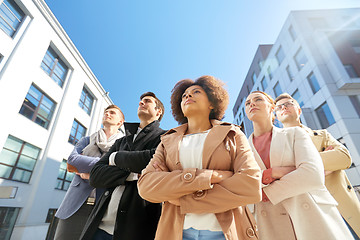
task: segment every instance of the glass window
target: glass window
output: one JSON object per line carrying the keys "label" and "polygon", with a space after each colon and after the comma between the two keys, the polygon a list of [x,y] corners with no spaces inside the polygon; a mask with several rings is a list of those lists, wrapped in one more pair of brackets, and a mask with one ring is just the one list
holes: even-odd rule
{"label": "glass window", "polygon": [[59,219],[55,217],[55,212],[56,214],[57,209],[49,209],[48,212],[45,222],[46,223],[50,223],[49,226],[46,238],[44,239],[47,240],[53,240],[54,238],[54,237],[58,222]]}
{"label": "glass window", "polygon": [[86,132],[86,128],[82,125],[76,120],[74,120],[72,127],[71,132],[69,136],[68,142],[74,145],[83,137],[84,137]]}
{"label": "glass window", "polygon": [[301,47],[297,52],[294,58],[295,62],[297,66],[298,70],[301,70],[306,64],[308,60],[303,51]]}
{"label": "glass window", "polygon": [[291,25],[289,28],[289,32],[291,37],[293,41],[295,41],[297,37],[296,33]]}
{"label": "glass window", "polygon": [[68,68],[65,64],[51,47],[49,47],[43,59],[41,64],[41,68],[61,87],[63,86],[67,73]]}
{"label": "glass window", "polygon": [[322,128],[325,129],[329,127],[330,126],[335,123],[335,121],[328,105],[325,101],[321,106],[316,109],[315,110],[315,111],[320,122]]}
{"label": "glass window", "polygon": [[255,71],[252,76],[252,81],[254,86],[257,78]]}
{"label": "glass window", "polygon": [[94,100],[94,98],[92,94],[91,95],[90,90],[89,92],[85,86],[82,91],[79,103],[79,106],[83,109],[90,115],[92,108]]}
{"label": "glass window", "polygon": [[349,96],[350,100],[352,103],[359,117],[360,117],[360,95],[352,95],[354,96]]}
{"label": "glass window", "polygon": [[356,39],[354,40],[350,40],[350,43],[355,53],[360,54],[360,40]]}
{"label": "glass window", "polygon": [[314,73],[310,73],[310,74],[307,78],[310,86],[312,90],[312,91],[314,94],[320,90],[320,87],[318,81],[315,76]]}
{"label": "glass window", "polygon": [[275,94],[275,97],[278,97],[282,92],[279,82],[277,82],[274,87],[273,89]]}
{"label": "glass window", "polygon": [[7,34],[12,38],[19,27],[24,18],[25,14],[24,13],[15,2],[14,0],[4,0],[0,6],[0,28]]}
{"label": "glass window", "polygon": [[276,58],[279,64],[280,65],[284,59],[285,57],[284,51],[283,50],[281,46],[280,46],[276,54]]}
{"label": "glass window", "polygon": [[263,65],[263,61],[258,61],[259,68],[262,69]]}
{"label": "glass window", "polygon": [[298,89],[292,94],[292,96],[299,104],[301,108],[304,104],[301,97],[299,92]]}
{"label": "glass window", "polygon": [[286,71],[290,81],[292,81],[296,78],[295,77],[292,71],[291,70],[290,66],[287,66]]}
{"label": "glass window", "polygon": [[353,66],[354,65],[349,64],[348,65],[344,65],[344,67],[348,74],[350,78],[358,78],[359,76]]}
{"label": "glass window", "polygon": [[54,101],[53,101],[35,86],[31,85],[30,89],[26,96],[19,113],[23,115],[41,126],[47,129],[52,118],[56,105]]}
{"label": "glass window", "polygon": [[271,66],[268,66],[267,71],[268,74],[270,79],[272,79],[273,75],[272,74]]}
{"label": "glass window", "polygon": [[66,191],[69,187],[72,180],[74,176],[74,173],[68,172],[67,169],[67,162],[64,158],[62,162],[60,165],[59,171],[57,179],[56,187],[55,188],[60,190],[64,190]]}
{"label": "glass window", "polygon": [[5,240],[10,240],[11,235],[18,216],[20,208],[8,207],[0,207],[0,239]]}
{"label": "glass window", "polygon": [[265,91],[268,85],[264,76],[261,81],[261,86],[262,84],[263,91]]}
{"label": "glass window", "polygon": [[30,144],[19,139],[9,135],[2,150],[0,154],[0,178],[2,178],[28,183],[35,166],[37,160],[40,153],[40,149]]}

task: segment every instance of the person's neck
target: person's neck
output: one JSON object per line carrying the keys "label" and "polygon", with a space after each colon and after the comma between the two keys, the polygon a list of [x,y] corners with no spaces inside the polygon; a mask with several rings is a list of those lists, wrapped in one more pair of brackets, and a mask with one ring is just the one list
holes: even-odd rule
{"label": "person's neck", "polygon": [[297,121],[294,121],[290,122],[284,122],[282,123],[284,127],[285,128],[299,126],[300,128],[301,124],[301,123]]}
{"label": "person's neck", "polygon": [[210,121],[208,117],[194,118],[194,117],[192,118],[188,118],[188,128],[186,134],[190,134],[203,132],[211,128],[212,126]]}
{"label": "person's neck", "polygon": [[149,124],[158,119],[154,118],[151,118],[149,119],[140,119],[140,123],[139,126],[142,130],[144,128]]}
{"label": "person's neck", "polygon": [[271,120],[267,120],[265,121],[257,122],[253,122],[254,132],[254,136],[257,137],[262,135],[268,132],[271,132],[273,127]]}
{"label": "person's neck", "polygon": [[108,140],[112,135],[113,135],[117,133],[119,128],[121,127],[117,125],[110,125],[108,126],[104,126],[104,128],[103,129],[107,137]]}

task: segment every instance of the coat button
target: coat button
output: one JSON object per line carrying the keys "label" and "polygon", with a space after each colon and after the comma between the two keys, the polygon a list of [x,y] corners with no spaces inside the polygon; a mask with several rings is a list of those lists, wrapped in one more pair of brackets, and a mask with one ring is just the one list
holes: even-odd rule
{"label": "coat button", "polygon": [[348,190],[351,190],[352,189],[351,185],[349,185],[347,186]]}
{"label": "coat button", "polygon": [[205,192],[202,190],[197,191],[195,192],[195,196],[199,198],[203,196],[204,196]]}
{"label": "coat button", "polygon": [[267,215],[266,211],[261,211],[261,215],[265,217],[267,216]]}
{"label": "coat button", "polygon": [[255,236],[255,231],[251,228],[247,228],[246,231],[247,236],[251,238]]}
{"label": "coat button", "polygon": [[103,194],[106,196],[110,195],[109,194],[109,191],[107,191]]}
{"label": "coat button", "polygon": [[303,203],[302,206],[305,210],[308,210],[310,207],[311,206],[307,203]]}
{"label": "coat button", "polygon": [[192,179],[193,175],[191,173],[188,173],[184,174],[183,178],[187,181],[190,181]]}

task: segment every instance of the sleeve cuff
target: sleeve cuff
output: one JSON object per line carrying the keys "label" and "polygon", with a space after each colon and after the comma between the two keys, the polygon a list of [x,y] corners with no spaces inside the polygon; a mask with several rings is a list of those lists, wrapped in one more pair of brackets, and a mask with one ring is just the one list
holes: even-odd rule
{"label": "sleeve cuff", "polygon": [[272,178],[272,168],[270,168],[265,170],[264,169],[262,176],[262,183],[266,185],[270,184],[271,183],[277,179]]}
{"label": "sleeve cuff", "polygon": [[109,165],[112,166],[116,166],[115,159],[115,155],[116,157],[117,152],[113,152],[109,157]]}

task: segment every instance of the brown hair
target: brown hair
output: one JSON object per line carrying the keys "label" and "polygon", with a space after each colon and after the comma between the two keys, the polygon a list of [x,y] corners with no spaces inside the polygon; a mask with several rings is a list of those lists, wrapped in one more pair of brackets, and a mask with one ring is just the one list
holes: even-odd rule
{"label": "brown hair", "polygon": [[184,115],[182,111],[181,106],[182,96],[186,89],[193,85],[197,85],[203,88],[208,97],[209,101],[214,108],[211,111],[209,115],[209,119],[213,119],[222,120],[229,102],[229,97],[227,92],[224,88],[224,83],[220,80],[212,76],[202,76],[194,81],[190,79],[186,79],[178,81],[172,90],[171,100],[171,104],[172,114],[174,118],[179,124],[185,124],[188,120]]}
{"label": "brown hair", "polygon": [[158,121],[162,121],[161,120],[164,114],[165,110],[163,103],[159,100],[153,92],[145,92],[147,93],[143,93],[140,97],[140,99],[141,101],[144,97],[149,96],[155,98],[156,107],[154,108],[159,109],[159,107],[162,111],[162,112],[159,118],[158,117]]}
{"label": "brown hair", "polygon": [[124,121],[125,119],[125,117],[123,113],[119,107],[113,104],[111,105],[109,105],[109,106],[105,108],[104,112],[105,114],[105,111],[109,109],[114,108],[118,110],[119,110],[120,114],[120,115]]}
{"label": "brown hair", "polygon": [[298,108],[301,108],[299,104],[292,96],[287,93],[283,93],[279,95],[275,100],[275,104],[279,101],[283,99],[288,99],[293,100],[293,101]]}

